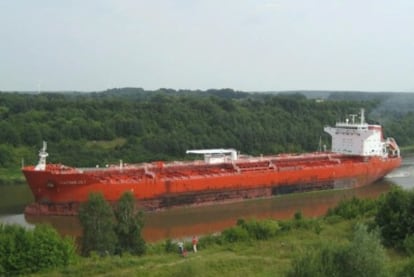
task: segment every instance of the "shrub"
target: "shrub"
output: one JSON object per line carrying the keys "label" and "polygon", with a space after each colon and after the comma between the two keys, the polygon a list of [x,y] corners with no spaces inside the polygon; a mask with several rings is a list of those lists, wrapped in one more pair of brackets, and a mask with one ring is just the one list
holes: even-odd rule
{"label": "shrub", "polygon": [[387,260],[385,250],[381,244],[379,236],[377,232],[368,233],[366,225],[358,224],[355,229],[353,238],[349,246],[344,250],[344,258],[340,264],[342,268],[341,271],[344,272],[344,276],[379,276],[389,276],[388,269],[386,268]]}
{"label": "shrub", "polygon": [[243,228],[247,230],[248,234],[249,237],[254,239],[261,240],[265,240],[270,238],[276,235],[280,228],[277,221],[273,220],[265,220],[259,221],[255,220],[251,220],[251,221],[244,222],[241,226]]}
{"label": "shrub", "polygon": [[177,249],[177,244],[173,243],[171,239],[167,239],[165,242],[165,247],[164,245],[165,252],[169,253],[176,252],[177,252],[178,248]]}
{"label": "shrub", "polygon": [[334,216],[340,216],[346,219],[351,219],[356,218],[367,215],[372,214],[376,211],[377,205],[377,201],[370,199],[359,199],[355,197],[349,199],[341,200],[336,207],[329,209],[327,213],[327,217]]}
{"label": "shrub", "polygon": [[396,277],[410,277],[414,276],[414,257],[411,257],[405,265],[401,267],[399,271],[396,273]]}
{"label": "shrub", "polygon": [[297,211],[296,213],[295,211],[294,218],[296,220],[302,220],[303,218],[303,216],[301,211]]}
{"label": "shrub", "polygon": [[312,248],[307,250],[294,260],[290,271],[287,276],[296,277],[305,277],[318,276],[322,277],[341,276],[340,268],[337,266],[338,260],[340,260],[342,249],[334,244],[324,244],[316,248]]}
{"label": "shrub", "polygon": [[315,249],[311,249],[305,252],[294,260],[288,276],[293,276],[297,277],[306,276],[342,276],[346,277],[357,276],[388,276],[389,272],[385,265],[387,260],[387,257],[384,249],[380,243],[379,237],[377,233],[369,233],[365,225],[357,225],[354,233],[354,237],[348,245],[343,246],[330,243],[324,243]]}
{"label": "shrub", "polygon": [[33,230],[27,230],[20,226],[14,225],[10,225],[4,226],[0,225],[0,275],[25,274],[37,272],[41,270],[67,265],[76,258],[74,240],[67,238],[61,238],[59,234],[51,227],[42,225],[38,226]]}
{"label": "shrub", "polygon": [[408,235],[404,240],[403,244],[405,252],[410,256],[413,256],[414,254],[414,235]]}
{"label": "shrub", "polygon": [[403,242],[406,238],[408,236],[412,235],[414,231],[414,191],[404,191],[400,188],[395,188],[381,198],[375,220],[376,223],[380,229],[381,234],[385,244],[389,246],[393,246],[399,248],[403,248]]}
{"label": "shrub", "polygon": [[219,235],[208,235],[200,238],[199,239],[198,247],[202,248],[206,248],[212,245],[216,244],[221,245],[223,241],[223,236]]}
{"label": "shrub", "polygon": [[241,226],[237,226],[224,230],[222,233],[223,240],[227,242],[234,242],[245,241],[249,240],[249,234],[247,230]]}

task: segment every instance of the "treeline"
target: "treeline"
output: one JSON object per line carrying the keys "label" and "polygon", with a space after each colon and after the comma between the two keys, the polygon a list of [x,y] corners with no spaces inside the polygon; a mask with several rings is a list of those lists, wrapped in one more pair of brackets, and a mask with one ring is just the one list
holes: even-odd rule
{"label": "treeline", "polygon": [[[43,140],[47,140],[50,161],[79,166],[103,165],[116,162],[121,159],[125,162],[184,159],[186,149],[203,148],[234,148],[244,153],[253,155],[286,152],[316,151],[321,137],[323,144],[329,144],[330,139],[328,135],[323,133],[323,125],[330,125],[352,113],[358,113],[360,108],[365,108],[369,112],[376,108],[378,101],[317,101],[298,94],[279,95],[251,94],[227,90],[213,90],[202,92],[176,91],[163,89],[152,93],[144,91],[140,93],[133,89],[107,91],[102,93],[48,93],[36,94],[0,93],[0,167],[11,167],[20,165],[23,158],[26,164],[36,163],[38,150]],[[397,124],[412,124],[412,115],[395,124],[390,123],[390,130],[386,130],[386,134],[392,134],[397,140],[409,144],[414,142],[414,130]]]}

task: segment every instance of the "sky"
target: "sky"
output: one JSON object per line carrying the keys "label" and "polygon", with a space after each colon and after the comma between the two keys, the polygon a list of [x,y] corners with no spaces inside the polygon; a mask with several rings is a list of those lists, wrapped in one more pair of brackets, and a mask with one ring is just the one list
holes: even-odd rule
{"label": "sky", "polygon": [[64,1],[48,0],[0,0],[0,91],[99,91],[111,88],[138,87],[150,90],[161,88],[204,90],[226,88],[244,91],[322,90],[346,90],[414,92],[414,1],[410,0],[184,0],[68,0]]}

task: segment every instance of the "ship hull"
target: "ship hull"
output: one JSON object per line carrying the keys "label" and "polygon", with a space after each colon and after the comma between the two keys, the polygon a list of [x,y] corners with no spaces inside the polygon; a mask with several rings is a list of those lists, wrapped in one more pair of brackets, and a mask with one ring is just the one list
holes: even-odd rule
{"label": "ship hull", "polygon": [[90,193],[102,193],[105,199],[110,202],[115,203],[125,191],[133,192],[140,206],[147,210],[155,210],[184,205],[195,205],[217,203],[262,197],[269,197],[280,194],[313,190],[318,189],[331,189],[352,188],[367,185],[381,178],[400,165],[401,157],[392,157],[388,158],[352,156],[330,153],[314,153],[301,155],[288,155],[242,159],[232,163],[226,163],[211,165],[200,161],[184,163],[173,163],[169,164],[159,163],[131,166],[123,166],[101,169],[81,169],[71,168],[59,165],[47,165],[45,170],[39,171],[30,166],[22,169],[27,181],[35,197],[35,203],[27,207],[25,213],[30,214],[37,214],[72,215],[76,214],[81,203],[86,202]]}

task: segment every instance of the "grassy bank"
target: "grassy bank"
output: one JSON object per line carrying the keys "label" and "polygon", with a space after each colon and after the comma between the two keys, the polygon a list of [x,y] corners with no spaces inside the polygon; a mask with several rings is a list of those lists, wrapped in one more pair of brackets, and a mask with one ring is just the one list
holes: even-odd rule
{"label": "grassy bank", "polygon": [[[97,256],[86,258],[80,258],[77,263],[62,269],[35,275],[36,276],[181,276],[271,276],[286,276],[290,269],[293,261],[308,249],[329,243],[340,245],[346,244],[352,236],[353,228],[362,219],[345,220],[335,216],[328,219],[304,219],[287,221],[291,229],[287,231],[281,231],[275,236],[267,240],[250,240],[246,241],[217,243],[217,237],[207,237],[200,239],[199,249],[197,253],[189,252],[186,258],[181,257],[175,250],[175,243],[173,252],[165,252],[166,243],[150,244],[146,255],[139,257],[130,256],[101,258]],[[408,261],[406,257],[392,250],[388,250],[389,259],[388,264],[391,272],[395,272]],[[190,249],[190,244],[186,243],[187,249]]]}

